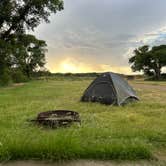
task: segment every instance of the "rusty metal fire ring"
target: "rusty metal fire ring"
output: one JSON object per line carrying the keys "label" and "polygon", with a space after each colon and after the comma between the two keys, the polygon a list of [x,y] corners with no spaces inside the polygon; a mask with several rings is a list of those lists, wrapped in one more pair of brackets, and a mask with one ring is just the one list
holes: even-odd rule
{"label": "rusty metal fire ring", "polygon": [[80,117],[78,112],[66,110],[52,110],[54,111],[50,111],[39,113],[36,119],[32,120],[32,122],[34,122],[40,125],[53,128],[64,127],[70,126],[70,125],[74,123],[74,122],[81,123]]}

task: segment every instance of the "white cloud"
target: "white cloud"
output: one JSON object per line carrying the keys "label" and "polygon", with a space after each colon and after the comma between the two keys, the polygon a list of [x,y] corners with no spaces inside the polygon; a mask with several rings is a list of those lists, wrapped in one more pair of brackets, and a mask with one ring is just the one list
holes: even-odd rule
{"label": "white cloud", "polygon": [[[93,68],[87,66],[94,66],[106,64],[119,68],[129,68],[128,59],[131,56],[134,49],[145,44],[155,45],[156,44],[161,44],[166,42],[166,9],[165,11],[166,1],[162,0],[155,1],[153,0],[124,0],[126,1],[118,0],[105,0],[101,1],[95,0],[65,0],[65,10],[51,17],[51,24],[42,24],[35,33],[38,37],[47,41],[49,50],[47,56],[48,66],[51,71],[56,71],[57,66],[68,57],[72,59],[73,57],[79,61],[80,57],[85,69],[85,63],[88,71]],[[106,69],[100,68],[102,72]]]}
{"label": "white cloud", "polygon": [[[135,48],[145,45],[149,45],[152,46],[156,45],[165,44],[166,42],[166,26],[163,27],[158,29],[154,31],[146,33],[143,35],[139,37],[134,38],[130,40],[131,45],[123,56],[127,59],[133,55],[133,52]],[[165,71],[164,69],[163,71]]]}

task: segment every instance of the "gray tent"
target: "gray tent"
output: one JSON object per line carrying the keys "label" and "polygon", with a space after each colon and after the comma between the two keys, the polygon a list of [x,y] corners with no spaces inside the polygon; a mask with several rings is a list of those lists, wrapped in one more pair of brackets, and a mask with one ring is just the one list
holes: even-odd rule
{"label": "gray tent", "polygon": [[135,92],[131,86],[118,74],[112,73],[113,72],[109,72],[101,75],[92,82],[88,88],[87,88],[82,97],[81,100],[82,101],[89,102],[87,101],[95,102],[99,102],[105,104],[109,104],[121,105],[125,104],[129,102],[138,100],[138,97],[137,97]]}

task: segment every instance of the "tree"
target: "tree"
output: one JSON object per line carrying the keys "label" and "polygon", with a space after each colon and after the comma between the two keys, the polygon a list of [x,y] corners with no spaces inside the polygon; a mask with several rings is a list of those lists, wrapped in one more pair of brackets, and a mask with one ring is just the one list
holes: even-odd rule
{"label": "tree", "polygon": [[11,79],[10,77],[10,73],[9,69],[10,65],[10,61],[11,47],[9,43],[4,41],[0,39],[0,85],[4,85],[9,83]]}
{"label": "tree", "polygon": [[132,56],[129,60],[130,65],[131,63],[131,67],[134,72],[137,71],[142,71],[147,75],[152,75],[158,80],[160,79],[161,75],[161,70],[165,65],[166,67],[166,45],[155,46],[150,49],[150,47],[146,45],[145,46],[139,47],[140,48],[134,50],[134,56]]}
{"label": "tree", "polygon": [[151,64],[154,71],[155,75],[157,79],[160,79],[161,75],[161,69],[166,66],[166,45],[161,45],[159,46],[154,46],[151,51],[152,60],[151,61],[152,64]]}
{"label": "tree", "polygon": [[[26,35],[26,30],[33,30],[39,25],[41,21],[49,22],[49,17],[51,13],[55,13],[63,9],[63,0],[0,0],[0,75],[0,79],[4,79],[1,76],[4,75],[4,72],[9,71],[11,67],[19,65],[23,67],[22,62],[24,62],[20,60],[24,53],[24,60],[28,58],[26,57],[31,54],[31,62],[27,65],[29,63],[25,63],[29,69],[29,72],[35,69],[35,67],[42,66],[44,61],[44,53],[42,49],[45,45],[44,41],[38,40],[35,37]],[[37,46],[31,47],[25,42],[28,37],[29,45],[31,42]],[[23,43],[18,42],[19,40],[23,40]],[[29,50],[25,51],[26,46]],[[39,58],[42,61],[39,63]],[[22,39],[19,37],[22,36]],[[38,63],[34,63],[37,62],[38,60]],[[20,62],[20,64],[17,63]]]}
{"label": "tree", "polygon": [[63,1],[61,0],[1,0],[0,3],[0,13],[1,11],[0,18],[0,35],[2,39],[8,40],[11,34],[16,33],[23,33],[27,30],[26,29],[30,30],[34,30],[34,28],[38,26],[43,19],[45,22],[49,22],[48,16],[49,17],[51,13],[55,13],[63,9]]}
{"label": "tree", "polygon": [[47,46],[45,41],[36,39],[33,35],[20,35],[16,37],[18,38],[14,40],[12,45],[15,46],[16,44],[17,48],[14,54],[13,62],[12,66],[16,68],[19,68],[26,76],[30,78],[31,75],[35,70],[40,68],[44,66],[45,64],[45,58],[46,46]]}

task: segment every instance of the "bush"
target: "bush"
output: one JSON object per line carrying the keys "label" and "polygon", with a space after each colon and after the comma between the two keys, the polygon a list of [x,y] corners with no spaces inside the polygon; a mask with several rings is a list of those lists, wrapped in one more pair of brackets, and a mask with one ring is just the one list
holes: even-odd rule
{"label": "bush", "polygon": [[12,71],[12,79],[14,83],[16,83],[27,82],[28,80],[27,76],[25,76],[21,70],[16,70]]}
{"label": "bush", "polygon": [[12,83],[12,80],[10,72],[8,69],[5,69],[1,72],[0,77],[0,86],[6,86]]}
{"label": "bush", "polygon": [[153,76],[151,77],[146,78],[145,81],[166,81],[166,74],[164,73],[162,74],[161,75],[161,76],[159,80],[155,79],[157,78]]}

